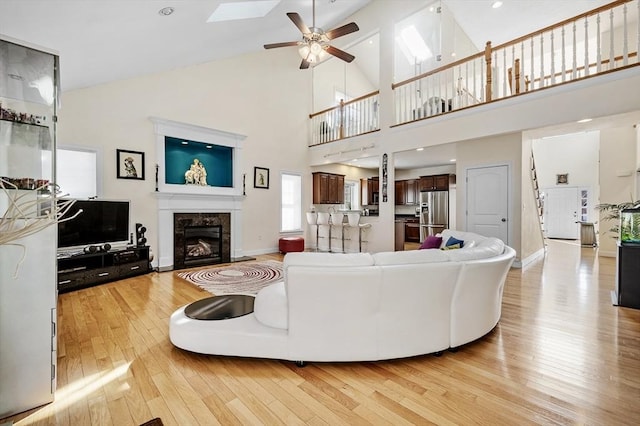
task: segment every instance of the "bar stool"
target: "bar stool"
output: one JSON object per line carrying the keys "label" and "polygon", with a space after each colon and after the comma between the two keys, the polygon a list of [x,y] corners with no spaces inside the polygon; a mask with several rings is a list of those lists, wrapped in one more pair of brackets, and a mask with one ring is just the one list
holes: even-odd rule
{"label": "bar stool", "polygon": [[318,242],[319,228],[317,224],[317,213],[313,212],[307,212],[306,215],[307,221],[310,226],[315,226],[316,228],[316,252],[318,249]]}
{"label": "bar stool", "polygon": [[[342,252],[344,252],[344,228],[343,224],[344,218],[344,213],[338,212],[333,212],[331,213],[330,214],[330,231],[332,226],[340,227],[341,234],[340,236],[341,242]],[[331,237],[330,235],[330,239],[331,241]]]}
{"label": "bar stool", "polygon": [[319,251],[319,238],[325,238],[320,236],[319,231],[319,227],[322,225],[329,225],[328,240],[328,247],[329,253],[331,250],[331,227],[329,223],[330,216],[329,213],[323,212],[317,212],[317,239],[316,250]]}
{"label": "bar stool", "polygon": [[[367,230],[372,227],[371,223],[366,223],[364,224],[359,224],[359,250],[361,253],[362,249],[362,241],[363,243],[362,237],[363,229],[366,230]],[[364,242],[369,242],[365,240]]]}

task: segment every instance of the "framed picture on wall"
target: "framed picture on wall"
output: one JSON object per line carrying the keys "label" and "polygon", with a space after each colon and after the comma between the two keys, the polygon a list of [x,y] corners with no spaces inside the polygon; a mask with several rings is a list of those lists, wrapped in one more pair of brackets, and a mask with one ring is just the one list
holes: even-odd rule
{"label": "framed picture on wall", "polygon": [[144,164],[144,152],[140,152],[117,149],[117,178],[122,179],[132,179],[143,180],[145,179],[144,175],[145,171]]}
{"label": "framed picture on wall", "polygon": [[568,184],[568,174],[557,174],[557,177],[556,184]]}
{"label": "framed picture on wall", "polygon": [[254,167],[254,188],[258,188],[269,189],[269,169],[260,167]]}

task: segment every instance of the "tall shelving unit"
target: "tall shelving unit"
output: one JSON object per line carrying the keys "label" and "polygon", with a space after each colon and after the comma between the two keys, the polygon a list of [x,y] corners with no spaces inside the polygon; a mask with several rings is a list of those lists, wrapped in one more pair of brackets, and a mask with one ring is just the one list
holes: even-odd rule
{"label": "tall shelving unit", "polygon": [[[56,279],[56,226],[50,226],[35,233],[4,244],[0,244],[0,419],[53,401],[56,383],[56,360],[57,356],[56,323],[57,284]],[[55,205],[55,191],[37,190],[38,185],[53,181],[55,174],[55,125],[58,90],[58,58],[55,54],[27,46],[14,40],[0,38],[0,176],[5,181],[4,190],[0,189],[0,216],[5,215],[19,227],[27,223],[48,220],[43,212]],[[32,207],[20,212],[10,206],[18,196],[20,203],[33,202]]]}

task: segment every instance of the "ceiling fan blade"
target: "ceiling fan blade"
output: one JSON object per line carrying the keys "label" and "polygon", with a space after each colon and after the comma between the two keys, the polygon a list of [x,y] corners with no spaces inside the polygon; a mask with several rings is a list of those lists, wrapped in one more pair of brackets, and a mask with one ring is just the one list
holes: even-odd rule
{"label": "ceiling fan blade", "polygon": [[291,41],[293,42],[285,42],[279,43],[265,44],[264,47],[266,49],[278,48],[282,47],[295,46],[296,46],[300,43],[296,41]]}
{"label": "ceiling fan blade", "polygon": [[344,51],[339,49],[332,46],[326,46],[326,51],[330,54],[349,63],[353,61],[356,57]]}
{"label": "ceiling fan blade", "polygon": [[303,59],[300,65],[300,69],[308,69],[310,65],[310,63],[304,59]]}
{"label": "ceiling fan blade", "polygon": [[355,22],[350,23],[345,25],[334,29],[329,31],[325,33],[326,37],[330,40],[349,34],[355,32],[359,30],[359,28]]}
{"label": "ceiling fan blade", "polygon": [[294,12],[290,12],[286,14],[304,35],[305,34],[311,33],[310,29],[308,27],[303,21],[299,14]]}

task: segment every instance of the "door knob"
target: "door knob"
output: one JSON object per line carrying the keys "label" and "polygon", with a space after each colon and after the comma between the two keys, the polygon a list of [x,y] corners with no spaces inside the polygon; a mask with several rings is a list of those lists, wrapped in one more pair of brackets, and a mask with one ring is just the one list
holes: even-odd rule
{"label": "door knob", "polygon": [[506,218],[502,218],[501,221],[501,222],[505,222],[508,220]]}

